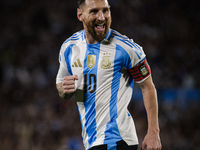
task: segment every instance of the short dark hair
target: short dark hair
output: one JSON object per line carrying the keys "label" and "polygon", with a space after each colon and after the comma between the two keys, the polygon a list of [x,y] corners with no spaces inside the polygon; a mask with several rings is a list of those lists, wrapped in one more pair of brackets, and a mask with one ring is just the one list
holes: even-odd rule
{"label": "short dark hair", "polygon": [[85,4],[85,0],[78,0],[78,7],[80,8],[81,5]]}

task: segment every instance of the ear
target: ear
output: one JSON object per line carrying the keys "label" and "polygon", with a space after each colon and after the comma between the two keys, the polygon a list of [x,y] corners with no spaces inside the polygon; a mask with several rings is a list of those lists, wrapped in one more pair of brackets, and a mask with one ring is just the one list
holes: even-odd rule
{"label": "ear", "polygon": [[82,14],[83,16],[82,11],[80,8],[77,8],[77,18],[81,21],[83,21],[83,17]]}

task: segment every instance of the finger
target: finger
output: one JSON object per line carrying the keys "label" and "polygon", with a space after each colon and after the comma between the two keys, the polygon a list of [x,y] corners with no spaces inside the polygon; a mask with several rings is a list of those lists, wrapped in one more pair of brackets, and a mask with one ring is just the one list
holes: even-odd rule
{"label": "finger", "polygon": [[76,80],[78,80],[78,76],[76,75],[72,75],[74,76],[65,76],[63,79],[63,81]]}
{"label": "finger", "polygon": [[70,80],[74,80],[74,76],[66,76],[62,79],[67,81]]}
{"label": "finger", "polygon": [[78,80],[78,76],[77,75],[73,75],[74,79],[77,80]]}
{"label": "finger", "polygon": [[76,84],[75,83],[75,81],[73,80],[68,80],[66,81],[67,80],[63,81],[63,86],[72,85]]}
{"label": "finger", "polygon": [[67,89],[63,91],[65,92],[64,93],[68,94],[71,93],[75,92],[75,89]]}
{"label": "finger", "polygon": [[66,93],[71,93],[75,91],[75,85],[66,85],[68,86],[63,86],[63,92]]}
{"label": "finger", "polygon": [[143,141],[142,146],[142,150],[145,150],[146,146],[146,145]]}
{"label": "finger", "polygon": [[75,89],[75,85],[64,85],[63,88],[63,90],[66,90]]}

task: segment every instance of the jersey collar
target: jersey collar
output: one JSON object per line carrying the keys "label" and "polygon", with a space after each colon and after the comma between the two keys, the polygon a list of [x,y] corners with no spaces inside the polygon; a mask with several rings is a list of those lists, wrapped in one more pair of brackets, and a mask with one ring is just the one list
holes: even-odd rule
{"label": "jersey collar", "polygon": [[105,38],[104,39],[104,40],[109,41],[110,38],[112,34],[112,29],[109,29],[109,30]]}

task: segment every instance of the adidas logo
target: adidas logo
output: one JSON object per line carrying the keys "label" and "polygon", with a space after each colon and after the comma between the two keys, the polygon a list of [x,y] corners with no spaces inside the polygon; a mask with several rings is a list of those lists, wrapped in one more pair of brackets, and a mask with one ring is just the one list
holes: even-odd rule
{"label": "adidas logo", "polygon": [[80,59],[78,59],[73,63],[72,67],[82,67],[82,65],[80,61]]}

